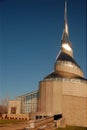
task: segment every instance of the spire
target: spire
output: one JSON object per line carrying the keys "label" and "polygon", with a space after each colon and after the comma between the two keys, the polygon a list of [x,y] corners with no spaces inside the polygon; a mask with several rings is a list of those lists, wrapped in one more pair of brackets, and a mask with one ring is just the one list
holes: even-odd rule
{"label": "spire", "polygon": [[64,22],[65,26],[64,24],[64,29],[68,37],[69,35],[68,29],[67,16],[67,4],[65,0],[65,11],[64,18]]}
{"label": "spire", "polygon": [[62,37],[62,41],[67,42],[69,42],[69,33],[68,28],[67,15],[67,2],[65,0],[65,5],[64,18],[64,27]]}
{"label": "spire", "polygon": [[62,41],[62,46],[61,51],[66,53],[70,55],[72,58],[73,56],[73,52],[71,43],[69,39],[69,35],[68,26],[67,13],[67,4],[66,0],[65,0],[65,4],[64,17],[64,27],[62,36],[62,40],[61,43]]}

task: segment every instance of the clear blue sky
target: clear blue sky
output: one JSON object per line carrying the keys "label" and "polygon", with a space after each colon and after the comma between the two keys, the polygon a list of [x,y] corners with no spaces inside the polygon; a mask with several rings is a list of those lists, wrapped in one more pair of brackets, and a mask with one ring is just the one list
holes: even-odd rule
{"label": "clear blue sky", "polygon": [[[33,91],[38,89],[39,81],[40,81],[47,75],[51,72],[53,71],[56,58],[61,46],[61,38],[63,29],[64,21],[64,0],[0,0],[0,99],[5,98],[3,97],[9,96],[11,100],[15,97],[25,93]],[[69,28],[70,40],[72,44],[74,52],[74,58],[81,67],[85,74],[85,77],[87,77],[86,68],[86,0],[67,0],[68,8],[68,20]]]}

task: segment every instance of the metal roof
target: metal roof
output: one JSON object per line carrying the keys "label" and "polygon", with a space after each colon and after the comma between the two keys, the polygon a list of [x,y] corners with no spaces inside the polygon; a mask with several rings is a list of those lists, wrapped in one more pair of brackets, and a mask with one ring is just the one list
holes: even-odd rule
{"label": "metal roof", "polygon": [[61,52],[56,60],[57,61],[69,61],[73,63],[78,67],[80,68],[80,67],[73,58],[69,55],[63,52]]}

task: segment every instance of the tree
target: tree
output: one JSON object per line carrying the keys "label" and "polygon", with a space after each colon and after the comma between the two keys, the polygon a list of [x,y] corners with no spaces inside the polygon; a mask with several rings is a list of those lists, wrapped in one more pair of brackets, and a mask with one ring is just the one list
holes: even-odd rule
{"label": "tree", "polygon": [[7,114],[8,110],[8,105],[9,97],[6,97],[1,100],[0,111],[0,115],[5,114]]}

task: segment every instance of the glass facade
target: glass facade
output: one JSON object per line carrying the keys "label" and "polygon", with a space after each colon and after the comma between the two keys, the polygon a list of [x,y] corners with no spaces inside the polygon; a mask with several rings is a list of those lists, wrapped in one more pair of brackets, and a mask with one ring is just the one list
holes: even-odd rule
{"label": "glass facade", "polygon": [[37,110],[37,106],[38,94],[38,90],[33,92],[17,97],[21,100],[21,113],[27,113],[25,114],[32,112],[36,112]]}

